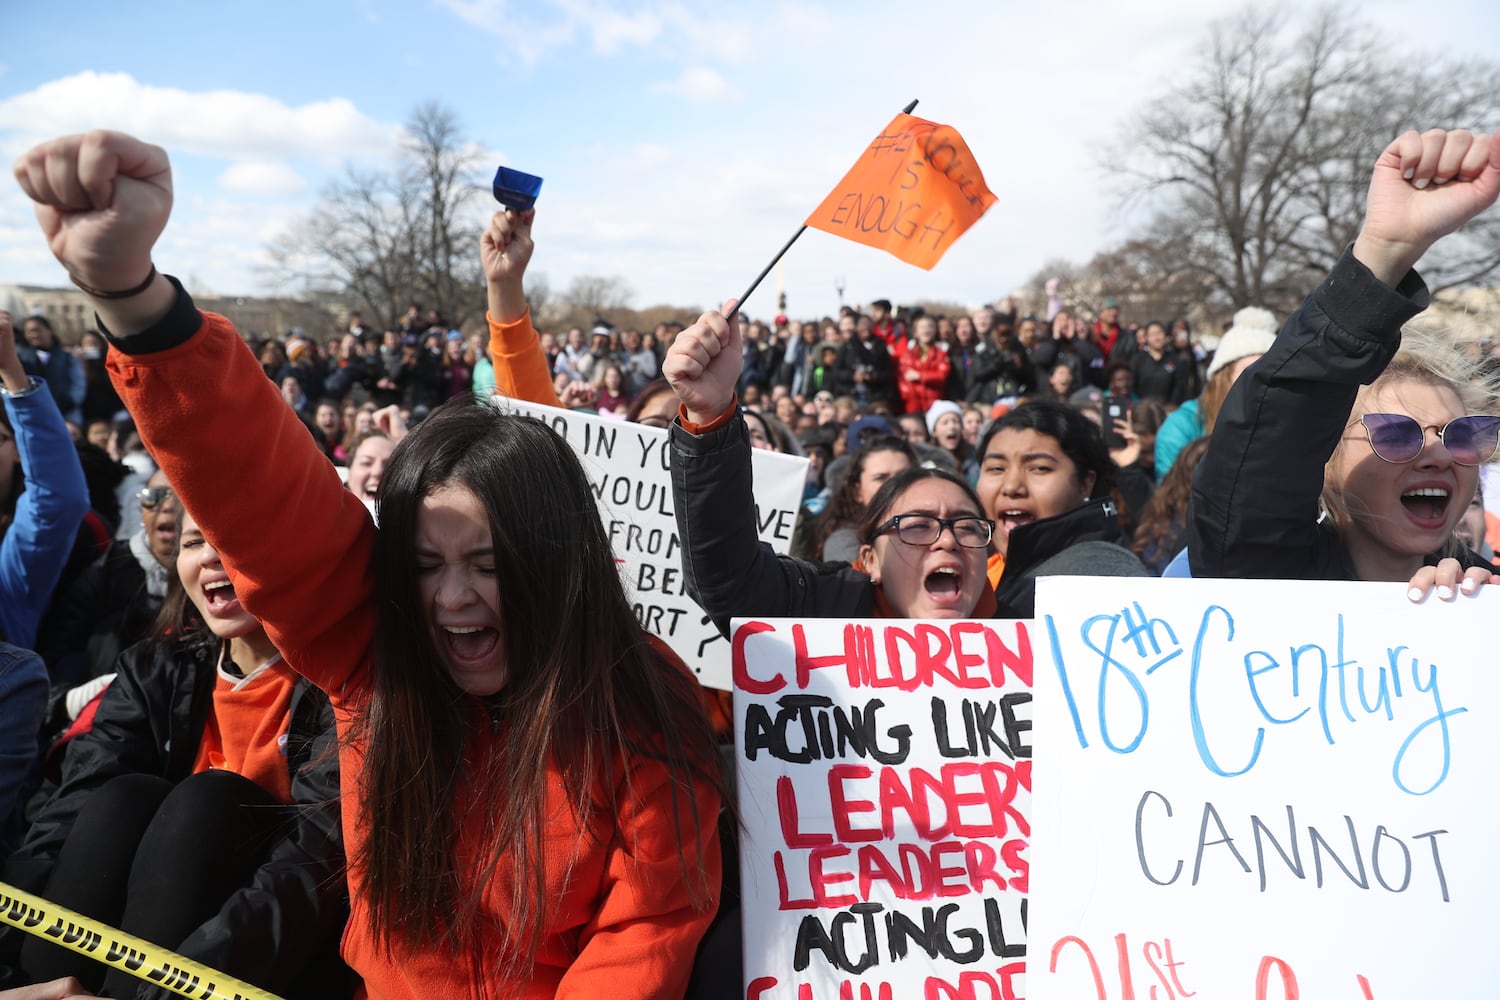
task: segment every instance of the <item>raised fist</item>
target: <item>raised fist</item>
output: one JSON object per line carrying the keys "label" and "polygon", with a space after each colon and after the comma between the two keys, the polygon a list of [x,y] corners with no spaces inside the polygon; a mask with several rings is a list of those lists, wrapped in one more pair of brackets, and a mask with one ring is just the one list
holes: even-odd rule
{"label": "raised fist", "polygon": [[138,286],[152,271],[152,250],[170,215],[172,196],[170,167],[165,150],[118,132],[96,131],[55,139],[36,146],[17,160],[14,173],[24,192],[33,200],[38,221],[53,254],[76,280],[95,289],[118,292]]}
{"label": "raised fist", "polygon": [[725,301],[722,312],[706,311],[699,320],[676,337],[663,362],[662,371],[687,412],[688,419],[699,424],[710,422],[724,412],[731,403],[743,367],[742,342],[738,316],[726,320],[724,315],[733,312],[738,302],[733,299]]}

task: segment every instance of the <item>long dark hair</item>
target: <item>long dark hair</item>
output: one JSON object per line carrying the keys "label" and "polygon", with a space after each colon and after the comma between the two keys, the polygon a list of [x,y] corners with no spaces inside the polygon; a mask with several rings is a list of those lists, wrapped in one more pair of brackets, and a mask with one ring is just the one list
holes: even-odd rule
{"label": "long dark hair", "polygon": [[1150,499],[1143,507],[1130,548],[1145,561],[1149,550],[1152,561],[1147,565],[1159,570],[1176,555],[1186,529],[1188,508],[1191,497],[1193,475],[1207,448],[1210,437],[1204,435],[1187,444],[1179,451],[1173,464]]}
{"label": "long dark hair", "polygon": [[[351,735],[366,753],[360,784],[369,834],[353,861],[362,880],[377,933],[387,948],[437,946],[471,962],[476,972],[494,976],[494,934],[482,917],[485,892],[505,859],[513,872],[501,970],[507,977],[530,974],[547,911],[544,804],[550,763],[559,771],[567,801],[583,835],[609,837],[632,795],[629,760],[644,757],[664,762],[671,777],[672,820],[679,845],[699,844],[693,856],[683,847],[682,870],[694,900],[706,905],[714,888],[706,883],[694,786],[720,788],[714,736],[702,710],[697,682],[643,631],[626,599],[587,479],[570,446],[538,420],[502,413],[464,393],[439,407],[398,445],[383,475],[378,497],[381,521],[374,548],[375,590],[380,612],[373,640],[371,690]],[[415,546],[419,506],[433,491],[455,485],[471,491],[488,513],[497,578],[506,686],[482,701],[459,691],[437,650],[418,594]],[[461,861],[457,848],[469,818],[455,810],[459,802],[483,813],[478,851]]]}
{"label": "long dark hair", "polygon": [[917,466],[919,461],[914,449],[903,439],[889,435],[870,440],[861,445],[850,461],[846,475],[833,495],[827,507],[816,523],[814,539],[816,551],[820,554],[830,535],[837,529],[858,525],[865,512],[866,506],[858,498],[864,465],[872,455],[884,452],[906,455],[910,466]]}
{"label": "long dark hair", "polygon": [[167,589],[161,606],[145,641],[149,648],[154,649],[176,646],[187,641],[199,641],[206,635],[213,638],[196,607],[189,598],[174,565],[167,571]]}

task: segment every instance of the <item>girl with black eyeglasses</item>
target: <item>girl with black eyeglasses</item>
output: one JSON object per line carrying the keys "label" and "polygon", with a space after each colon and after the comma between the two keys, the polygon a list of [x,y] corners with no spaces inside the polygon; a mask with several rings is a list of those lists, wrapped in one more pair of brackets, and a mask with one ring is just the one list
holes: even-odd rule
{"label": "girl with black eyeglasses", "polygon": [[1400,329],[1429,303],[1429,293],[1413,266],[1432,244],[1493,205],[1500,193],[1500,137],[1436,131],[1407,133],[1390,143],[1374,167],[1363,230],[1328,278],[1283,327],[1273,347],[1235,384],[1224,404],[1195,482],[1190,553],[1193,576],[1410,581],[1417,600],[1436,584],[1442,597],[1473,592],[1490,577],[1488,565],[1453,535],[1477,487],[1478,467],[1496,457],[1500,420],[1491,413],[1500,394],[1454,344]]}

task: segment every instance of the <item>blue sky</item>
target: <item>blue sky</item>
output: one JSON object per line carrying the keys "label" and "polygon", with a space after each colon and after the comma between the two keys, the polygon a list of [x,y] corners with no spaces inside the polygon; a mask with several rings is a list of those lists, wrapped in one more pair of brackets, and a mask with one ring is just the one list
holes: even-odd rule
{"label": "blue sky", "polygon": [[[1184,71],[1212,20],[1239,8],[1226,0],[1032,3],[736,2],[569,0],[273,0],[209,4],[158,0],[154,3],[6,4],[0,91],[0,153],[13,158],[40,138],[95,127],[121,128],[163,145],[173,155],[177,204],[157,264],[199,289],[241,294],[275,292],[263,268],[267,248],[345,162],[376,165],[392,158],[402,122],[421,100],[438,99],[453,109],[491,168],[498,161],[544,176],[533,265],[558,290],[577,274],[621,275],[635,290],[634,304],[710,304],[740,291],[901,105],[920,97],[918,114],[956,126],[966,137],[999,201],[930,273],[813,231],[790,251],[782,274],[793,315],[834,310],[841,279],[848,300],[942,298],[976,305],[1016,289],[1050,257],[1082,259],[1125,234],[1101,160],[1131,112]],[[1418,19],[1408,3],[1365,3],[1358,10],[1409,59],[1444,47],[1481,58],[1500,35],[1500,5],[1490,0],[1427,0]],[[43,245],[18,189],[0,184],[0,282],[58,284],[62,273]],[[746,308],[753,316],[773,312],[774,275]]]}

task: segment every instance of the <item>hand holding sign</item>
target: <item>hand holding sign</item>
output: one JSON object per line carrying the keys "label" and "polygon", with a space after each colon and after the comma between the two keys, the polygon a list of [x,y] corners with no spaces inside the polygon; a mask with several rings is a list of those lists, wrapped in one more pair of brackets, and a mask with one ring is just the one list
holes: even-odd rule
{"label": "hand holding sign", "polygon": [[1444,558],[1436,566],[1425,566],[1419,569],[1409,582],[1408,599],[1415,603],[1421,603],[1436,588],[1439,600],[1452,601],[1459,592],[1471,596],[1479,592],[1480,587],[1486,585],[1500,585],[1500,577],[1496,577],[1491,571],[1480,567],[1466,569],[1456,558]]}
{"label": "hand holding sign", "polygon": [[1386,283],[1396,285],[1433,243],[1492,206],[1500,195],[1500,134],[1475,136],[1467,131],[1430,130],[1421,134],[1410,130],[1391,142],[1376,162],[1367,196],[1365,220],[1354,246],[1354,255]]}
{"label": "hand holding sign", "polygon": [[525,271],[534,250],[531,230],[536,210],[518,211],[510,208],[493,214],[490,224],[481,239],[481,258],[487,282],[489,312],[496,321],[505,323],[517,321],[527,311],[522,282]]}
{"label": "hand holding sign", "polygon": [[743,365],[741,333],[737,316],[725,319],[739,305],[736,299],[725,301],[722,312],[706,311],[696,323],[677,336],[663,363],[663,373],[694,423],[708,423],[725,411],[731,403]]}

